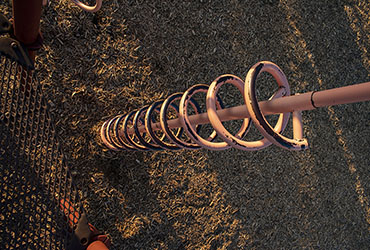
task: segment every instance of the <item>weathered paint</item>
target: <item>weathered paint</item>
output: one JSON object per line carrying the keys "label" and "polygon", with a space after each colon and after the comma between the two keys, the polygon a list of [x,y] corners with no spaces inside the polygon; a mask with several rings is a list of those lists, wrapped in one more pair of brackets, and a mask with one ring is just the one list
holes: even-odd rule
{"label": "weathered paint", "polygon": [[[255,86],[257,78],[260,73],[265,71],[271,73],[277,81],[280,87],[285,87],[288,95],[290,93],[286,78],[282,71],[274,64],[270,62],[266,62],[264,63],[260,63],[253,66],[248,75],[246,82],[249,84],[246,89],[246,95],[249,98],[247,107],[252,119],[260,132],[271,142],[280,147],[290,150],[300,150],[307,147],[307,141],[302,139],[298,140],[293,139],[289,139],[282,135],[281,134],[285,128],[285,125],[280,129],[275,128],[274,130],[268,123],[260,110],[255,91]],[[280,81],[276,75],[273,74],[280,74]]]}

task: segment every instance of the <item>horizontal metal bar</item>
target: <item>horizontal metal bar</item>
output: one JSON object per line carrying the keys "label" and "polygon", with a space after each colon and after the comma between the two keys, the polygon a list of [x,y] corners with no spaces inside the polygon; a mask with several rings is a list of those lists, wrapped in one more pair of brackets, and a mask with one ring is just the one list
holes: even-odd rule
{"label": "horizontal metal bar", "polygon": [[[358,84],[332,89],[293,95],[279,98],[272,100],[259,102],[260,108],[264,115],[268,115],[284,113],[298,111],[311,110],[316,108],[357,102],[370,101],[370,82],[366,82],[364,83]],[[217,111],[217,114],[222,121],[236,120],[250,117],[245,104],[240,106],[224,109]],[[206,124],[210,123],[207,113],[201,113],[203,114],[193,115],[189,117],[191,124]],[[182,126],[179,119],[173,119],[168,121],[168,126],[171,128],[176,128]],[[152,124],[153,130],[160,130],[162,129],[159,122]],[[145,126],[139,126],[139,132],[145,132]],[[134,128],[130,128],[127,133],[131,134],[134,133]]]}

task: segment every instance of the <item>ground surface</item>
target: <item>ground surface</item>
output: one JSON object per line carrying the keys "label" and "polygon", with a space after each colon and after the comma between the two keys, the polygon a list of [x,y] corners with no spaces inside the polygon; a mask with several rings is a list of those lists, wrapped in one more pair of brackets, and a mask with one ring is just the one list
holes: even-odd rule
{"label": "ground surface", "polygon": [[219,75],[229,73],[244,78],[250,67],[258,61],[267,60],[277,63],[287,75],[293,93],[331,88],[370,81],[370,4],[365,1],[277,1],[273,0],[249,1],[131,1],[103,1],[102,10],[95,14],[85,13],[67,1],[53,1],[44,9],[42,27],[45,43],[37,58],[40,78],[51,107],[64,149],[78,185],[83,190],[87,210],[92,223],[111,236],[115,249],[287,249],[291,248],[328,249],[368,249],[370,242],[370,157],[370,102],[320,109],[303,113],[305,134],[310,143],[310,149],[304,152],[289,152],[273,146],[258,152],[245,152],[233,149],[220,152],[200,151],[118,153],[109,151],[102,146],[98,136],[98,130],[104,120],[116,114],[130,111],[198,83],[210,83]]}

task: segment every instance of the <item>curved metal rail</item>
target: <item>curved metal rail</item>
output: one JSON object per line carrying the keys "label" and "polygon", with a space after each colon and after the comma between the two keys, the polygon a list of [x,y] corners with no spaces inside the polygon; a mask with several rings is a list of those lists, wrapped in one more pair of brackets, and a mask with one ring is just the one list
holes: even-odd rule
{"label": "curved metal rail", "polygon": [[[85,4],[78,0],[72,0],[75,4],[83,10],[89,12],[96,12],[101,9],[102,4],[102,0],[96,0],[96,2],[94,6],[90,6]],[[46,6],[48,0],[43,0],[43,6]]]}
{"label": "curved metal rail", "polygon": [[96,11],[100,10],[102,4],[102,0],[96,0],[96,2],[94,6],[89,6],[83,3],[78,0],[72,0],[75,4],[85,11],[90,12],[98,12]]}

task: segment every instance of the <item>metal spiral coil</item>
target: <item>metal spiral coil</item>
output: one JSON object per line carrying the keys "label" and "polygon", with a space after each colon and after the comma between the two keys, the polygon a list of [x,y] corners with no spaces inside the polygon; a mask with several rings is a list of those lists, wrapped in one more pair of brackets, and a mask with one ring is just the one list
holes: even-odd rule
{"label": "metal spiral coil", "polygon": [[[281,113],[275,127],[271,127],[263,115],[256,98],[255,87],[258,75],[263,72],[268,72],[276,79],[279,89],[269,100],[271,100],[290,95],[290,89],[285,75],[278,66],[270,62],[265,61],[255,64],[249,71],[244,82],[235,75],[223,75],[214,80],[211,85],[198,84],[191,87],[183,93],[176,93],[163,100],[157,101],[150,105],[123,115],[118,115],[104,122],[100,131],[102,140],[107,147],[115,151],[126,150],[165,150],[196,149],[205,148],[211,150],[224,150],[232,147],[248,151],[253,151],[265,148],[272,144],[291,150],[299,150],[308,148],[307,140],[302,138],[302,123],[299,111],[293,111],[293,129],[295,139],[290,139],[282,135],[287,125],[290,113]],[[224,108],[221,100],[218,95],[219,88],[225,84],[230,84],[238,88],[244,99],[247,111],[241,115],[243,122],[238,132],[234,136],[223,126],[222,121],[235,120],[236,116],[220,115]],[[248,141],[242,140],[248,132],[252,122],[265,138],[257,141]],[[206,93],[206,114],[201,114],[200,106],[192,97],[198,93]],[[208,138],[201,137],[199,131],[205,119],[211,124],[214,130]],[[170,109],[176,113],[177,118],[169,120],[167,116]],[[188,111],[190,105],[196,114],[189,116]],[[154,120],[155,113],[159,114],[159,123]],[[221,138],[223,142],[215,142],[216,136]],[[162,131],[162,135],[156,134],[158,130]],[[187,138],[186,140],[183,135],[185,131]],[[179,105],[174,104],[179,101]]]}

